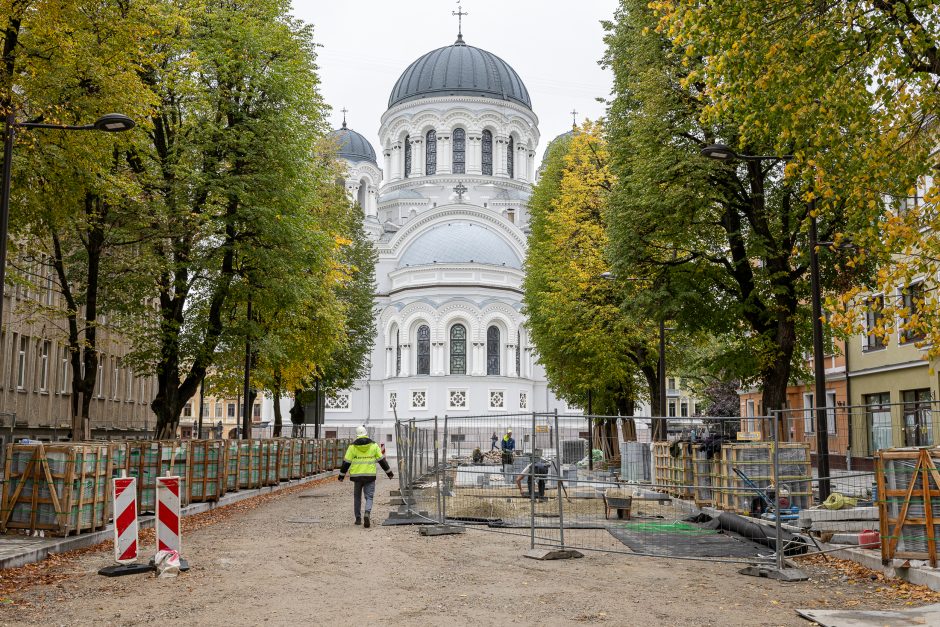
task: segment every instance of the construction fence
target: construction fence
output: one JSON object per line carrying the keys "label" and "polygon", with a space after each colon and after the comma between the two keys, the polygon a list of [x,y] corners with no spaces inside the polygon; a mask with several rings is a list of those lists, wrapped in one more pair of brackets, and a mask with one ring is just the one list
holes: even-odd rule
{"label": "construction fence", "polygon": [[216,501],[227,492],[271,486],[339,468],[350,440],[280,438],[244,440],[187,440],[9,444],[6,449],[4,480],[0,497],[0,533],[20,533],[65,536],[100,530],[112,520],[111,479],[125,475],[137,478],[138,514],[153,513],[156,506],[156,478],[170,474],[180,477],[181,503]]}
{"label": "construction fence", "polygon": [[[661,557],[782,565],[783,558],[817,550],[821,540],[858,544],[858,532],[879,527],[876,472],[840,470],[820,479],[810,442],[789,439],[790,421],[804,418],[777,411],[773,416],[668,418],[591,416],[538,413],[462,416],[396,422],[401,505],[389,520],[393,524],[459,523],[470,529],[526,536],[531,547],[561,547]],[[597,423],[612,423],[620,441],[615,455],[604,455],[596,448],[588,449],[587,439]],[[666,421],[667,441],[650,442],[656,420]],[[637,439],[623,442],[623,434]]]}

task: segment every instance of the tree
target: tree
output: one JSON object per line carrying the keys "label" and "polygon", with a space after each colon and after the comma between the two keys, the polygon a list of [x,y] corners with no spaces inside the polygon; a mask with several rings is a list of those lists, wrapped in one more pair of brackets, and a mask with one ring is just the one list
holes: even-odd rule
{"label": "tree", "polygon": [[[635,401],[643,395],[637,385],[637,376],[646,376],[655,390],[656,349],[650,345],[655,334],[646,322],[626,317],[620,307],[624,284],[604,278],[610,267],[605,257],[608,244],[605,228],[607,199],[614,180],[608,165],[608,151],[601,123],[587,122],[568,139],[556,141],[549,149],[542,175],[530,201],[531,232],[529,237],[523,298],[531,336],[554,392],[569,402],[585,408],[590,393],[595,414],[633,416]],[[616,421],[604,421],[597,426],[606,455],[618,453]],[[635,424],[625,419],[625,436],[635,439]]]}
{"label": "tree", "polygon": [[[234,345],[233,337],[255,336],[256,318],[245,316],[248,302],[256,304],[259,318],[320,293],[324,298],[318,311],[322,316],[333,308],[329,277],[336,243],[329,233],[329,211],[319,194],[331,184],[332,158],[316,152],[327,130],[318,86],[312,30],[289,16],[289,3],[281,0],[262,0],[247,5],[235,2],[187,3],[185,18],[175,25],[173,48],[144,73],[161,104],[153,117],[147,166],[162,203],[153,227],[163,235],[151,248],[161,262],[160,271],[154,273],[152,291],[158,304],[158,321],[139,340],[136,353],[140,366],[155,373],[159,389],[151,407],[157,415],[157,437],[175,436],[182,406],[191,398],[224,344]],[[330,346],[341,329],[327,326],[316,340]]]}
{"label": "tree", "polygon": [[[119,333],[122,314],[139,307],[129,296],[138,276],[146,272],[137,247],[147,235],[140,217],[145,214],[146,195],[129,161],[142,132],[118,135],[33,130],[20,133],[11,228],[14,241],[22,245],[18,257],[10,261],[39,298],[21,303],[20,312],[29,317],[41,315],[51,329],[59,327],[68,350],[71,370],[72,431],[74,439],[90,439],[89,405],[97,382],[101,328]],[[139,43],[153,28],[152,3],[86,2],[19,2],[14,4],[4,36],[4,49],[9,52],[1,71],[0,101],[4,112],[12,111],[16,118],[59,124],[84,125],[110,111],[120,111],[139,121],[146,118],[154,101],[138,75],[145,48]]]}
{"label": "tree", "polygon": [[[608,108],[612,170],[618,179],[610,199],[609,226],[615,271],[620,275],[647,277],[653,286],[637,294],[635,303],[652,312],[654,318],[672,319],[678,328],[691,334],[704,333],[727,339],[713,359],[714,368],[746,383],[758,382],[763,389],[763,411],[783,408],[794,363],[809,344],[808,281],[805,227],[809,214],[808,193],[802,181],[783,172],[779,162],[716,163],[699,156],[702,146],[719,142],[739,147],[743,153],[763,154],[768,147],[740,134],[731,123],[714,123],[703,114],[709,101],[699,76],[708,69],[702,59],[678,49],[656,30],[658,19],[643,0],[622,0],[614,22],[607,23],[605,63],[614,71],[614,96]],[[842,226],[842,215],[836,210],[820,221],[820,239],[832,239]],[[826,263],[827,279],[832,271]]]}
{"label": "tree", "polygon": [[[830,320],[844,332],[859,332],[868,290],[893,295],[921,276],[936,276],[940,266],[940,240],[935,235],[940,224],[936,210],[937,188],[931,175],[938,165],[936,112],[940,106],[940,31],[936,3],[923,0],[871,0],[855,3],[841,2],[742,0],[720,3],[662,1],[653,3],[660,15],[659,28],[686,58],[704,58],[701,69],[686,78],[708,96],[701,114],[709,123],[730,125],[743,142],[794,154],[789,173],[813,187],[821,220],[846,212],[845,223],[834,239],[852,241],[856,253],[839,250],[839,263],[848,268],[879,266],[878,272],[839,287],[841,295],[829,302],[838,311]],[[898,326],[909,334],[923,336],[924,355],[940,356],[940,300],[926,296],[913,306],[905,299],[886,298],[879,333],[887,339]]]}

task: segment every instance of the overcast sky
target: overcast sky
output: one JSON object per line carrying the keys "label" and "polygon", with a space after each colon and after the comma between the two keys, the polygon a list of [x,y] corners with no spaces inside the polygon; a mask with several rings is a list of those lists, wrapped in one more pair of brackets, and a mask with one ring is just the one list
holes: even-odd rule
{"label": "overcast sky", "polygon": [[[595,98],[608,96],[611,86],[610,73],[597,65],[604,52],[600,20],[611,19],[617,0],[582,0],[576,3],[539,0],[463,0],[463,31],[465,42],[498,55],[513,67],[526,85],[540,123],[541,140],[537,152],[539,160],[548,141],[571,128],[571,109],[578,110],[578,120],[600,117],[605,109]],[[295,16],[314,25],[316,41],[321,45],[318,60],[324,98],[333,108],[331,119],[335,128],[342,122],[341,108],[348,108],[347,125],[366,136],[380,155],[378,136],[380,117],[385,112],[392,87],[409,64],[427,52],[453,43],[457,35],[456,0],[294,0]]]}

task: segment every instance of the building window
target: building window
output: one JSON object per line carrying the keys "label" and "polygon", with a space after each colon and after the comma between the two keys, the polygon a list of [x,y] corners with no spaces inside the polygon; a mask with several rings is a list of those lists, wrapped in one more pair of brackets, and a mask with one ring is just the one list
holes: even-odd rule
{"label": "building window", "polygon": [[259,422],[261,418],[261,403],[255,403],[252,407],[252,414],[254,422]]}
{"label": "building window", "polygon": [[683,400],[680,404],[680,416],[683,417],[688,417],[689,415],[689,407],[688,402],[684,401]]}
{"label": "building window", "polygon": [[426,167],[425,171],[427,175],[432,175],[436,173],[436,153],[437,149],[436,132],[435,130],[429,130],[426,135]]}
{"label": "building window", "polygon": [[396,330],[396,358],[395,375],[398,376],[400,375],[401,367],[401,355],[400,334],[400,330]]}
{"label": "building window", "polygon": [[804,393],[803,395],[804,433],[810,434],[815,432],[814,423],[815,425],[815,418],[812,410],[814,406],[814,393]]}
{"label": "building window", "polygon": [[192,415],[192,404],[191,402],[187,402],[184,406],[183,411],[183,416],[186,417],[191,417]]}
{"label": "building window", "polygon": [[407,178],[410,176],[412,167],[412,156],[411,147],[410,136],[406,135],[404,141],[404,177]]}
{"label": "building window", "polygon": [[527,392],[523,391],[519,393],[519,409],[524,410],[528,409],[528,403]]}
{"label": "building window", "polygon": [[215,405],[215,417],[218,418],[222,418],[223,416],[223,403],[219,402],[218,401]]}
{"label": "building window", "polygon": [[491,131],[487,130],[482,131],[481,148],[481,170],[483,175],[493,175],[493,158],[492,135]]}
{"label": "building window", "polygon": [[457,410],[468,409],[468,399],[467,390],[460,389],[462,390],[449,390],[448,395],[448,409]]}
{"label": "building window", "polygon": [[868,298],[865,316],[865,335],[863,347],[866,351],[882,349],[885,345],[883,335],[883,321],[884,295]]}
{"label": "building window", "polygon": [[667,387],[669,391],[674,391],[677,389],[676,386],[676,379],[671,377],[667,379]]}
{"label": "building window", "polygon": [[668,406],[668,417],[677,417],[677,412],[676,403],[673,399],[673,401],[669,401]]}
{"label": "building window", "polygon": [[428,375],[430,370],[430,328],[426,325],[421,325],[417,331],[417,367],[416,374],[421,375]]}
{"label": "building window", "polygon": [[133,401],[134,378],[132,370],[129,368],[125,368],[125,401]]}
{"label": "building window", "polygon": [[68,379],[69,369],[69,356],[67,349],[63,347],[63,357],[60,364],[60,393],[68,393],[69,389],[69,383]]}
{"label": "building window", "polygon": [[916,283],[912,284],[902,291],[902,306],[905,311],[905,315],[902,320],[902,330],[900,336],[901,343],[907,343],[919,341],[925,339],[925,334],[923,330],[919,314],[923,306],[924,300],[924,283]]}
{"label": "building window", "polygon": [[[326,409],[337,411],[351,411],[351,399],[349,393],[337,393],[326,397],[325,404]],[[260,418],[260,413],[258,415]]]}
{"label": "building window", "polygon": [[505,410],[505,392],[502,390],[489,390],[489,410]]}
{"label": "building window", "polygon": [[883,449],[893,448],[892,426],[890,402],[890,396],[888,392],[864,395],[863,400],[866,407],[866,416],[869,428],[870,438],[870,453]]}
{"label": "building window", "polygon": [[450,331],[450,374],[459,375],[465,375],[467,367],[466,340],[466,328],[461,324],[455,324]]}
{"label": "building window", "polygon": [[826,396],[827,428],[827,433],[833,436],[836,432],[836,393],[833,391],[827,391]]}
{"label": "building window", "polygon": [[388,398],[388,408],[391,410],[395,410],[397,407],[397,391],[390,391]]}
{"label": "building window", "polygon": [[112,358],[112,365],[111,398],[116,399],[118,398],[119,384],[119,375],[120,371],[119,362],[116,358]]}
{"label": "building window", "polygon": [[391,433],[387,434],[386,435],[386,441],[387,443],[391,443],[393,441],[393,437]]}
{"label": "building window", "polygon": [[912,390],[901,391],[903,425],[905,441],[903,446],[929,446],[933,444],[932,431],[932,421],[931,396],[929,388]]}
{"label": "building window", "polygon": [[509,178],[514,178],[514,140],[511,135],[508,142],[507,157],[507,172]]}
{"label": "building window", "polygon": [[236,407],[234,403],[228,403],[228,407],[227,409],[229,418],[235,418],[236,416]]}
{"label": "building window", "polygon": [[44,340],[41,345],[40,352],[40,367],[39,378],[40,376],[39,387],[40,391],[47,392],[48,384],[49,352],[50,352],[51,341]]}
{"label": "building window", "polygon": [[465,131],[461,128],[454,128],[452,136],[453,141],[452,152],[452,173],[459,174],[465,173],[465,148],[466,144],[465,137]]}
{"label": "building window", "polygon": [[498,327],[494,325],[487,328],[487,375],[500,375],[500,332]]}
{"label": "building window", "polygon": [[411,410],[422,410],[427,409],[427,392],[424,390],[411,390]]}
{"label": "building window", "polygon": [[20,340],[17,361],[17,372],[16,385],[17,389],[24,389],[25,387],[26,366],[28,346],[28,338],[25,336],[20,336]]}

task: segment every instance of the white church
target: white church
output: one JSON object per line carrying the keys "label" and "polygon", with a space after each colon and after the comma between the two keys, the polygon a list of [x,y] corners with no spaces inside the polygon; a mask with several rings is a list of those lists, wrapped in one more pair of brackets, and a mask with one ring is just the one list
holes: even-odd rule
{"label": "white church", "polygon": [[390,442],[395,417],[410,418],[567,410],[551,392],[527,332],[522,307],[523,261],[526,253],[527,205],[536,175],[536,148],[539,142],[538,122],[527,89],[512,67],[493,53],[468,45],[459,34],[455,43],[424,54],[406,68],[394,86],[380,126],[381,166],[369,141],[344,123],[334,134],[347,167],[345,186],[365,211],[365,229],[377,247],[376,337],[369,376],[327,401],[326,430],[366,423],[375,428],[379,439]]}

